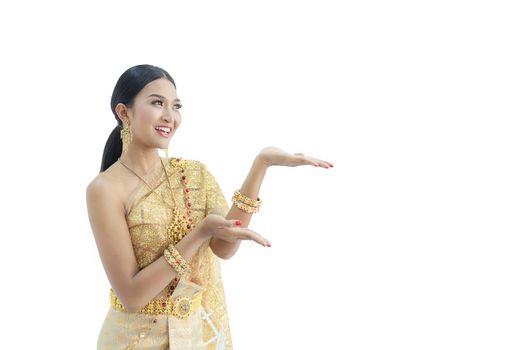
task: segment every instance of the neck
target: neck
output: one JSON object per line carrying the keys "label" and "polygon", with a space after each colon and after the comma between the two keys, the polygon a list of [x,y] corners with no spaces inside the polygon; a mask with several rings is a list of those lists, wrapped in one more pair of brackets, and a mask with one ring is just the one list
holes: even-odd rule
{"label": "neck", "polygon": [[159,159],[160,157],[157,148],[139,149],[133,148],[131,144],[126,153],[122,152],[120,159],[125,164],[132,169],[138,174],[145,176],[152,172],[160,162]]}

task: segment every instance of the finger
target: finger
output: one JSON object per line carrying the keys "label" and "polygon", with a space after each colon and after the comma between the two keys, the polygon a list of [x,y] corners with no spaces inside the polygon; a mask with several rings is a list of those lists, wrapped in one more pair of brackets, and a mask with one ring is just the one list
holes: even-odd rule
{"label": "finger", "polygon": [[318,166],[319,164],[318,160],[312,157],[306,156],[302,153],[294,153],[297,157],[300,162],[301,163],[296,165],[311,165]]}
{"label": "finger", "polygon": [[318,166],[318,162],[315,159],[315,158],[304,156],[303,155],[302,162],[305,165],[311,165]]}
{"label": "finger", "polygon": [[270,247],[271,245],[271,243],[266,239],[259,235],[255,233],[254,233],[250,235],[252,240],[256,242],[265,247]]}
{"label": "finger", "polygon": [[330,167],[333,167],[333,164],[330,162],[323,160],[321,161]]}
{"label": "finger", "polygon": [[317,163],[317,166],[321,166],[322,167],[327,168],[331,167],[329,163],[325,161],[315,158],[312,159]]}
{"label": "finger", "polygon": [[252,230],[248,229],[241,229],[239,233],[239,238],[245,240],[251,240],[256,242],[265,247],[271,246],[271,242]]}
{"label": "finger", "polygon": [[236,227],[241,226],[242,223],[241,220],[235,219],[231,219],[233,220],[228,220],[228,223],[230,227]]}

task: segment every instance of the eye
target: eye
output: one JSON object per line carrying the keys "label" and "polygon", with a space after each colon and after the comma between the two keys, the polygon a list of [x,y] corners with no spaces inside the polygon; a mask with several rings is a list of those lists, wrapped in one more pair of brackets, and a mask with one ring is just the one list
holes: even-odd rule
{"label": "eye", "polygon": [[158,102],[162,103],[162,101],[160,100],[157,100],[153,101],[153,104],[156,104]]}
{"label": "eye", "polygon": [[179,103],[179,104],[174,105],[178,108],[177,109],[183,108],[182,107],[183,105]]}

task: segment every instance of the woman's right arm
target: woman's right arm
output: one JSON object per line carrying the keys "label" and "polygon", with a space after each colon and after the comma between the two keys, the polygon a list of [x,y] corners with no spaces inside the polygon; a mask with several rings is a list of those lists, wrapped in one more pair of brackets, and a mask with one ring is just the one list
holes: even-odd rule
{"label": "woman's right arm", "polygon": [[[97,177],[86,187],[86,199],[89,219],[101,260],[105,271],[112,288],[126,309],[131,312],[137,312],[160,293],[177,275],[175,271],[162,255],[152,263],[140,270],[135,256],[125,216],[125,206],[114,193],[114,188],[108,183]],[[195,229],[178,242],[175,246],[184,259],[189,262],[191,258],[205,241],[211,237],[207,230],[202,229],[200,222]]]}

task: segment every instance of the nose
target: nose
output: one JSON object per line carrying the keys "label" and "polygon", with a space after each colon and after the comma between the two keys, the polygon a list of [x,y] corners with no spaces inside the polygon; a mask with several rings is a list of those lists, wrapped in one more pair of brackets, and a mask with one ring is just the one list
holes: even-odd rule
{"label": "nose", "polygon": [[163,115],[163,120],[167,122],[168,123],[173,123],[173,122],[175,118],[175,113],[177,112],[168,109]]}

